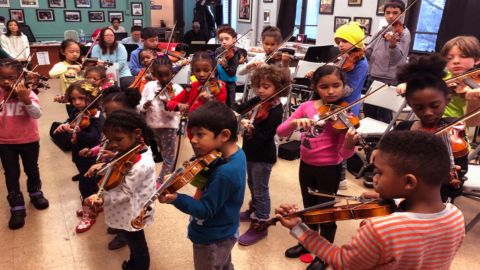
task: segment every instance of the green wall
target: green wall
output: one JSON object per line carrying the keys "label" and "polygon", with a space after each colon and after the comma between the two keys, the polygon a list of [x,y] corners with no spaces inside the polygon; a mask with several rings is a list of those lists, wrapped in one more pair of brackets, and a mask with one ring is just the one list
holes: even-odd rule
{"label": "green wall", "polygon": [[[50,40],[55,40],[59,41],[63,40],[63,34],[65,30],[76,30],[83,29],[87,37],[97,28],[102,28],[110,25],[108,18],[108,11],[124,11],[124,21],[120,24],[129,32],[133,23],[133,19],[142,19],[144,26],[151,26],[150,0],[116,0],[116,8],[112,9],[100,9],[100,0],[92,0],[92,8],[75,8],[74,0],[65,0],[65,8],[48,8],[48,0],[39,0],[39,8],[24,8],[20,7],[20,0],[10,0],[10,8],[0,7],[0,16],[4,16],[7,22],[10,18],[9,13],[9,9],[24,9],[25,24],[29,25],[37,40],[37,41]],[[54,12],[55,22],[37,22],[36,9],[52,9]],[[81,22],[65,22],[64,17],[64,10],[79,10],[81,13]],[[88,22],[88,11],[104,11],[105,22]],[[131,12],[130,2],[143,2],[143,16],[130,16]]]}

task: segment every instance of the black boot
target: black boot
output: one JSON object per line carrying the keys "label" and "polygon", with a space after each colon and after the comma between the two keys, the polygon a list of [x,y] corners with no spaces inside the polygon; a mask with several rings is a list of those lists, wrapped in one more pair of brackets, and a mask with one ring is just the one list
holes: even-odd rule
{"label": "black boot", "polygon": [[41,192],[41,187],[36,187],[31,191],[29,191],[30,201],[35,207],[35,208],[40,210],[45,209],[49,207],[49,202],[44,196],[42,190]]}
{"label": "black boot", "polygon": [[306,269],[307,270],[323,270],[327,268],[327,265],[317,257],[315,257],[315,258]]}
{"label": "black boot", "polygon": [[13,230],[18,229],[24,226],[25,222],[26,211],[25,206],[23,195],[21,192],[19,193],[9,193],[7,197],[7,199],[11,208],[11,216],[9,222],[9,228]]}
{"label": "black boot", "polygon": [[285,256],[289,258],[297,258],[304,254],[306,254],[310,252],[301,245],[302,244],[297,244],[297,245],[290,248],[285,251]]}

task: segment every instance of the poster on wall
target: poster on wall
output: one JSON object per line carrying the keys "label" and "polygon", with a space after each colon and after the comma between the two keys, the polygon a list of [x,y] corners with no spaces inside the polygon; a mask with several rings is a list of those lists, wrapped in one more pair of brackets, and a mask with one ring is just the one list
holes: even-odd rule
{"label": "poster on wall", "polygon": [[320,6],[319,13],[322,14],[333,14],[334,8],[334,0],[320,0]]}
{"label": "poster on wall", "polygon": [[238,21],[241,22],[251,22],[252,14],[252,1],[254,0],[241,0],[239,1],[238,16]]}
{"label": "poster on wall", "polygon": [[20,6],[23,7],[31,8],[35,8],[39,7],[38,0],[20,0]]}
{"label": "poster on wall", "polygon": [[270,24],[270,10],[266,9],[265,11],[264,9],[263,15],[264,19],[263,20],[264,24]]}
{"label": "poster on wall", "polygon": [[365,31],[365,33],[367,36],[370,35],[371,31],[371,28],[372,18],[368,17],[355,17],[354,16],[353,21],[358,22]]}
{"label": "poster on wall", "polygon": [[54,11],[51,9],[47,9],[43,10],[40,9],[36,10],[37,17],[37,21],[41,22],[44,21],[55,21],[54,15]]}
{"label": "poster on wall", "polygon": [[334,18],[334,31],[335,33],[337,29],[343,25],[344,25],[350,22],[351,20],[351,18],[350,17],[336,16]]}
{"label": "poster on wall", "polygon": [[64,18],[65,22],[81,22],[81,15],[80,11],[72,10],[65,10],[64,13]]}
{"label": "poster on wall", "polygon": [[133,19],[133,24],[134,26],[138,26],[142,27],[143,26],[143,22],[142,19]]}
{"label": "poster on wall", "polygon": [[75,7],[78,8],[91,8],[91,0],[75,0]]}
{"label": "poster on wall", "polygon": [[90,11],[88,12],[89,22],[103,22],[105,21],[104,16],[104,12],[102,11]]}
{"label": "poster on wall", "polygon": [[377,10],[376,15],[379,16],[384,16],[384,8],[386,0],[378,0],[377,5]]}
{"label": "poster on wall", "polygon": [[8,2],[11,0],[0,0],[0,7],[10,7],[10,3]]}
{"label": "poster on wall", "polygon": [[115,0],[100,0],[100,7],[103,8],[114,8],[116,7],[116,3]]}
{"label": "poster on wall", "polygon": [[143,3],[139,2],[132,2],[131,5],[131,12],[132,16],[143,16]]}
{"label": "poster on wall", "polygon": [[109,11],[108,13],[109,21],[111,22],[113,18],[118,18],[122,23],[124,20],[124,13],[120,11]]}
{"label": "poster on wall", "polygon": [[65,0],[48,0],[48,6],[51,8],[65,8]]}
{"label": "poster on wall", "polygon": [[11,20],[15,20],[20,23],[25,23],[24,14],[24,13],[23,9],[9,9],[9,13],[10,17]]}

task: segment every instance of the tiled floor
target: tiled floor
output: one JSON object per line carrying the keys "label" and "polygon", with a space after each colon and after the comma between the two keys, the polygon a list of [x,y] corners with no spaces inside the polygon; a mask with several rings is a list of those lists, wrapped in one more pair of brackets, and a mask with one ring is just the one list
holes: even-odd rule
{"label": "tiled floor", "polygon": [[[77,183],[70,180],[76,172],[69,153],[62,152],[50,141],[48,133],[52,121],[63,121],[65,117],[65,106],[51,102],[56,90],[40,93],[44,114],[40,121],[41,141],[40,166],[44,192],[50,201],[50,208],[42,211],[35,210],[31,204],[27,205],[26,227],[12,232],[7,226],[9,211],[6,196],[5,185],[0,184],[0,196],[3,201],[0,205],[0,269],[50,269],[121,269],[121,264],[128,256],[128,248],[112,251],[107,250],[107,244],[113,236],[107,235],[102,213],[90,231],[77,235],[73,229],[79,220],[75,215],[75,211],[80,205]],[[146,232],[151,258],[151,269],[193,269],[191,243],[186,237],[188,217],[170,205],[157,205],[154,224],[147,228]],[[284,249],[296,243],[286,229],[280,226],[270,228],[268,237],[257,244],[249,247],[234,246],[233,261],[236,269],[305,269],[306,265],[295,259],[288,259],[283,256]],[[274,167],[270,182],[272,201],[272,208],[284,202],[301,204],[298,180],[298,161],[280,160]],[[453,263],[452,269],[477,269],[480,265],[480,225],[478,225],[467,236]],[[336,243],[341,244],[349,240],[358,227],[359,221],[338,222]],[[471,220],[480,210],[480,203],[459,197],[457,204],[463,211],[467,221]],[[342,193],[355,195],[360,194],[364,189],[360,181],[349,176],[349,189]],[[191,156],[189,144],[184,142],[179,160],[184,160]],[[244,232],[249,226],[243,222],[239,231]],[[187,187],[181,191],[192,194],[193,188]],[[25,190],[25,176],[22,175],[23,190]],[[247,191],[244,205],[248,202],[249,196]],[[51,85],[56,86],[57,82],[52,80]]]}

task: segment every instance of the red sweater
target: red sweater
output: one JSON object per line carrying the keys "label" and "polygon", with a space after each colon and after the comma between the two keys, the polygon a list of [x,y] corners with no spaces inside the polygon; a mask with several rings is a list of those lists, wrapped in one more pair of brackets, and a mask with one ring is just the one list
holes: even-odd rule
{"label": "red sweater", "polygon": [[[199,92],[199,87],[201,86],[200,82],[196,81],[196,82],[191,83],[191,89],[186,88],[167,103],[167,109],[172,111],[176,110],[179,103],[187,103],[190,105],[189,112],[191,112],[197,108],[204,104],[204,102],[198,99]],[[220,81],[221,85],[221,89],[218,94],[214,96],[217,101],[222,103],[226,103],[226,87],[224,82]]]}

